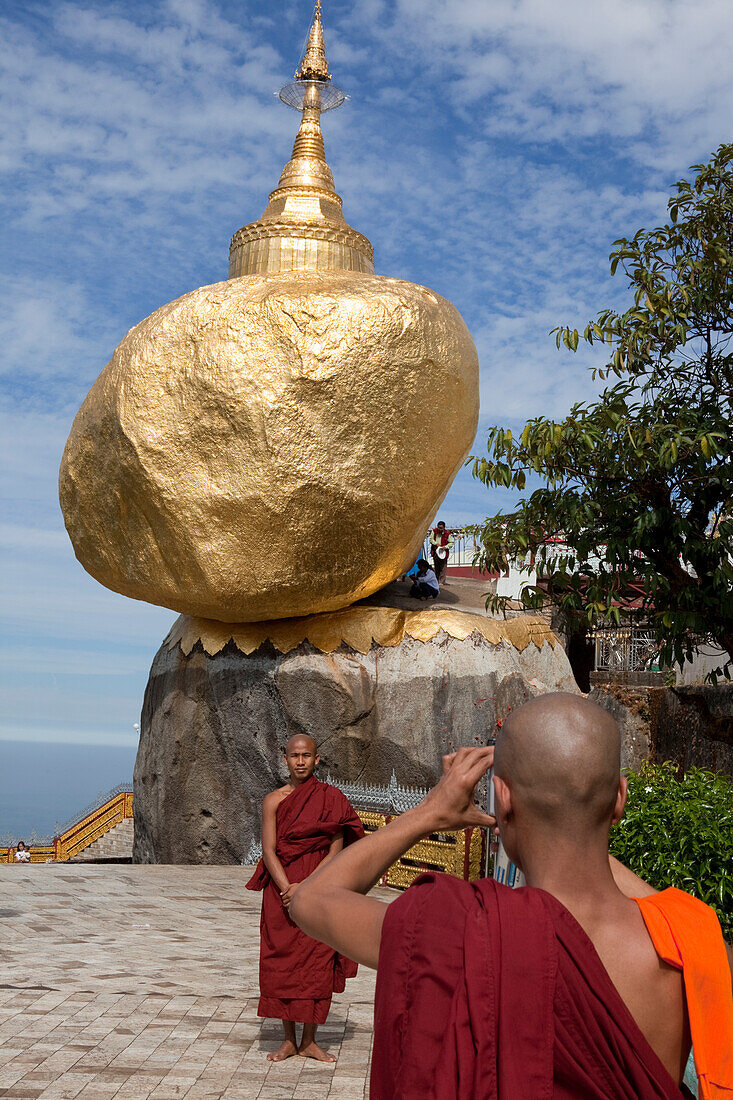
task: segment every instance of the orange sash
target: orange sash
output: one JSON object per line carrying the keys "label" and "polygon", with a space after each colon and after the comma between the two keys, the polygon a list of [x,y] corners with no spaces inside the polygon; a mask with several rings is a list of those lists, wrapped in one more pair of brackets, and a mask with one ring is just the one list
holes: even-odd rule
{"label": "orange sash", "polygon": [[733,994],[731,990],[731,976],[725,946],[717,916],[711,908],[692,896],[672,887],[656,894],[636,899],[657,953],[665,962],[683,972],[695,1065],[700,1087],[700,1100],[733,1100]]}

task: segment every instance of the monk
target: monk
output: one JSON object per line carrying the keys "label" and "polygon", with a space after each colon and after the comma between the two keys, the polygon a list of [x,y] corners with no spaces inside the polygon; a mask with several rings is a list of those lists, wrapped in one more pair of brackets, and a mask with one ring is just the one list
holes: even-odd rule
{"label": "monk", "polygon": [[[345,851],[301,886],[292,898],[291,915],[309,933],[377,970],[371,1100],[675,1100],[691,1094],[681,1082],[692,1041],[702,1099],[733,1098],[733,1001],[730,972],[719,924],[711,908],[676,889],[656,892],[608,856],[608,828],[622,818],[627,782],[620,774],[620,734],[615,722],[590,700],[556,693],[533,699],[510,716],[497,740],[494,781],[496,820],[474,804],[475,788],[495,757],[492,748],[465,749],[444,758],[444,776],[420,805]],[[514,891],[489,879],[470,884],[444,875],[423,875],[389,907],[364,895],[390,864],[425,834],[469,826],[497,827],[509,856],[524,872],[528,886]]]}
{"label": "monk", "polygon": [[[363,825],[346,798],[338,789],[317,779],[313,773],[320,760],[312,737],[297,734],[288,741],[283,754],[290,778],[288,783],[264,797],[262,815],[262,857],[246,888],[263,891],[260,930],[260,996],[258,1016],[282,1019],[285,1039],[277,1051],[268,1054],[268,1060],[279,1062],[295,1054],[330,1063],[337,1060],[316,1043],[316,1027],[326,1021],[333,992],[343,992],[346,978],[356,976],[357,965],[323,943],[311,939],[291,921],[289,910],[296,887],[316,869],[330,861],[347,843],[364,835]],[[301,1042],[296,1042],[295,1022],[303,1023]]]}

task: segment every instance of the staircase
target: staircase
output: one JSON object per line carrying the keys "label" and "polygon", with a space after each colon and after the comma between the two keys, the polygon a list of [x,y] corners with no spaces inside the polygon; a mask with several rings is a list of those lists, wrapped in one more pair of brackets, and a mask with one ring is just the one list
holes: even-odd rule
{"label": "staircase", "polygon": [[[133,844],[133,791],[130,783],[124,783],[104,794],[100,794],[95,802],[57,829],[57,834],[52,837],[38,838],[33,834],[29,848],[31,863],[73,862],[89,862],[113,860],[131,861]],[[16,849],[13,845],[6,846],[0,845],[0,863],[13,863]]]}
{"label": "staircase", "polygon": [[131,860],[133,847],[134,827],[132,818],[125,818],[99,838],[83,849],[80,853],[68,860],[74,863],[114,860]]}

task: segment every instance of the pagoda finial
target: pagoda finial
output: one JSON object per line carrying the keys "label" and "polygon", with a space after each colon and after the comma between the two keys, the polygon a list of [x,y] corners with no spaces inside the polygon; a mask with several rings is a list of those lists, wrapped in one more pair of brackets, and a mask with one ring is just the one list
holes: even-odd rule
{"label": "pagoda finial", "polygon": [[230,255],[230,277],[273,270],[346,270],[373,273],[373,252],[370,242],[346,223],[325,154],[320,118],[323,113],[340,106],[347,97],[331,79],[324,49],[321,0],[317,0],[304,54],[294,79],[278,91],[280,101],[303,114],[290,159],[283,169],[276,189],[271,193],[269,203],[259,221],[243,228],[233,237]]}
{"label": "pagoda finial", "polygon": [[295,74],[295,80],[318,80],[325,81],[331,79],[325,55],[325,50],[321,17],[321,0],[317,0],[312,24],[309,35],[305,53],[298,70]]}
{"label": "pagoda finial", "polygon": [[291,159],[282,171],[278,188],[316,186],[323,190],[335,193],[333,177],[326,161],[320,119],[322,112],[338,107],[345,99],[344,93],[332,83],[326,60],[321,15],[321,0],[317,0],[305,52],[295,77],[295,82],[285,86],[278,94],[284,102],[302,112],[302,121],[294,143]]}

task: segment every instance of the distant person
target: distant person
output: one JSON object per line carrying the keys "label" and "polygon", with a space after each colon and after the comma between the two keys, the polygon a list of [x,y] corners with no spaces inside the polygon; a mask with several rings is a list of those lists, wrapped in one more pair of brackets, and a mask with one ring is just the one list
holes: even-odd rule
{"label": "distant person", "polygon": [[430,567],[426,559],[419,559],[417,563],[417,572],[413,579],[413,583],[409,593],[410,597],[422,600],[433,599],[437,599],[439,595],[440,591],[439,583],[435,573]]}
{"label": "distant person", "polygon": [[[608,856],[608,831],[623,815],[628,783],[620,773],[620,731],[610,715],[589,700],[558,692],[537,697],[510,714],[492,748],[463,749],[443,759],[443,778],[420,804],[350,847],[298,889],[290,906],[293,919],[310,934],[377,970],[371,1100],[680,1100],[691,1095],[682,1082],[691,1044],[702,1100],[733,1098],[733,996],[725,942],[714,910],[674,887],[658,892]],[[508,856],[524,871],[528,885],[515,891],[489,878],[470,884],[443,874],[424,874],[390,906],[366,894],[388,867],[424,836],[461,828],[498,826]],[[474,805],[476,790],[493,761],[496,820]]]}
{"label": "distant person", "polygon": [[21,839],[18,843],[14,858],[16,862],[23,863],[30,863],[31,855],[24,842]]}
{"label": "distant person", "polygon": [[450,550],[454,543],[451,531],[447,530],[444,521],[439,521],[430,536],[431,554],[437,579],[441,584],[445,583],[445,578]]}
{"label": "distant person", "polygon": [[[321,1048],[315,1040],[317,1026],[326,1022],[333,992],[343,992],[346,978],[356,975],[356,964],[303,933],[289,917],[289,907],[295,888],[317,868],[330,860],[350,841],[365,835],[360,819],[340,790],[315,778],[314,771],[319,761],[315,742],[307,735],[295,735],[286,743],[284,755],[290,781],[264,797],[262,812],[262,858],[246,888],[263,891],[260,930],[260,998],[257,1015],[283,1021],[284,1041],[277,1051],[268,1054],[268,1060],[279,1062],[297,1054],[324,1062],[336,1062],[335,1057]],[[302,1039],[296,1041],[295,1022],[303,1023]]]}

